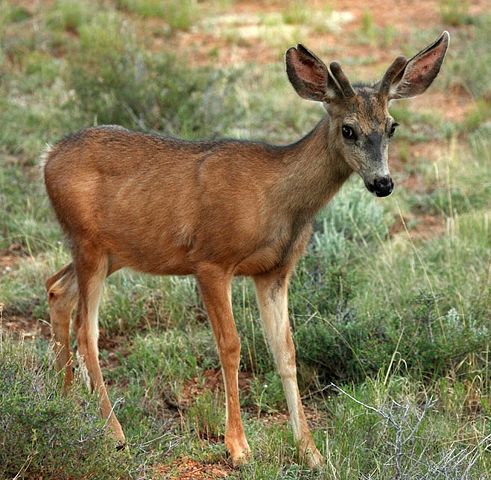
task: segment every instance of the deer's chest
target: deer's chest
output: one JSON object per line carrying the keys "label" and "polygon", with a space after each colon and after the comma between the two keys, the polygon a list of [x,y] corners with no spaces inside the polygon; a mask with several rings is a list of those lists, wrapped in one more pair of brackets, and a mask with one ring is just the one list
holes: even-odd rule
{"label": "deer's chest", "polygon": [[293,268],[304,251],[312,232],[312,227],[310,222],[304,220],[302,221],[293,222],[289,225],[279,227],[270,238],[265,238],[251,254],[246,257],[237,265],[236,272],[237,275],[255,275],[278,269],[284,269],[289,270]]}

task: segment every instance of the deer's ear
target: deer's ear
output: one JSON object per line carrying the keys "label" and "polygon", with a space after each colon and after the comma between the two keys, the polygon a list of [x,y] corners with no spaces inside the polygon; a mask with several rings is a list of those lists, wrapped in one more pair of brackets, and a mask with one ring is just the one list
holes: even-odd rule
{"label": "deer's ear", "polygon": [[422,94],[431,84],[438,74],[444,59],[449,43],[449,33],[445,30],[440,37],[435,42],[424,49],[409,60],[406,65],[392,83],[389,93],[389,100],[413,97]]}
{"label": "deer's ear", "polygon": [[316,101],[328,101],[336,96],[341,95],[341,91],[332,78],[325,64],[315,55],[303,46],[299,44],[296,48],[292,47],[286,53],[286,67],[288,78],[298,94],[303,98]]}

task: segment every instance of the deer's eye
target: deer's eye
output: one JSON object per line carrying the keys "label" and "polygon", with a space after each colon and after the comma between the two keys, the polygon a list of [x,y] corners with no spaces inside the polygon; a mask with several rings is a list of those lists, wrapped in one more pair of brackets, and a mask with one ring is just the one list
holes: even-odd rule
{"label": "deer's eye", "polygon": [[355,140],[356,138],[356,134],[353,128],[347,125],[343,125],[342,128],[342,134],[345,139],[351,140]]}
{"label": "deer's eye", "polygon": [[394,134],[396,130],[396,127],[400,125],[399,124],[395,122],[392,125],[389,133],[389,137],[392,137]]}

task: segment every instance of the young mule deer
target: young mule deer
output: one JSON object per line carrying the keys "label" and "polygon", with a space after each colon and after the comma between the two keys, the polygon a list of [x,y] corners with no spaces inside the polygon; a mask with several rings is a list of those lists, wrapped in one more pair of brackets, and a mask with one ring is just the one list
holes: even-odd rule
{"label": "young mule deer", "polygon": [[100,396],[102,414],[108,421],[116,438],[123,445],[125,441],[123,431],[111,407],[98,360],[98,310],[104,278],[123,267],[158,275],[195,275],[212,327],[222,367],[226,396],[225,443],[235,465],[245,461],[250,452],[241,421],[237,377],[240,359],[240,343],[231,308],[231,281],[237,275],[253,277],[264,330],[283,384],[294,434],[301,454],[312,467],[323,461],[312,439],[306,420],[297,384],[295,354],[288,318],[287,293],[289,278],[311,235],[313,217],[333,196],[354,171],[361,175],[369,191],[380,197],[389,195],[393,188],[387,162],[389,141],[397,125],[388,112],[389,101],[422,94],[438,74],[449,43],[449,34],[445,31],[435,42],[410,59],[397,57],[380,81],[371,85],[352,85],[338,63],[334,62],[328,67],[301,44],[286,51],[286,69],[290,82],[301,97],[323,103],[327,113],[312,131],[295,143],[285,146],[229,140],[193,142],[133,132],[114,126],[91,127],[62,140],[46,152],[45,179],[47,191],[58,219],[70,242],[73,261],[47,280],[51,322],[57,353],[57,368],[64,371],[64,389],[73,381],[72,358],[69,347],[70,317],[76,306],[74,325],[79,357],[85,364],[91,386]]}

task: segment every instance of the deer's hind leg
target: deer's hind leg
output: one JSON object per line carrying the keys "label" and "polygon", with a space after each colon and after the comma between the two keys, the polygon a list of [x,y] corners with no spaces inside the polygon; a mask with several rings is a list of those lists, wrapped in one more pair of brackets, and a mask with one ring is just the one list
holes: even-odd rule
{"label": "deer's hind leg", "polygon": [[71,262],[52,276],[46,282],[46,287],[48,295],[49,310],[52,335],[55,343],[56,363],[57,372],[65,370],[63,388],[65,392],[73,382],[72,356],[70,349],[70,326],[71,316],[78,299],[78,293],[77,282],[74,267]]}
{"label": "deer's hind leg", "polygon": [[88,377],[89,389],[96,392],[99,396],[102,416],[106,419],[114,436],[121,447],[125,444],[125,438],[122,428],[113,411],[104,381],[98,358],[98,312],[104,280],[110,272],[108,256],[101,251],[96,245],[85,243],[77,245],[74,253],[74,257],[79,297],[74,326],[77,341],[79,362],[86,367]]}

